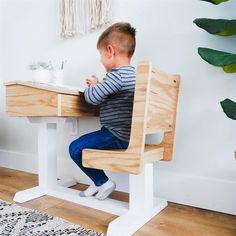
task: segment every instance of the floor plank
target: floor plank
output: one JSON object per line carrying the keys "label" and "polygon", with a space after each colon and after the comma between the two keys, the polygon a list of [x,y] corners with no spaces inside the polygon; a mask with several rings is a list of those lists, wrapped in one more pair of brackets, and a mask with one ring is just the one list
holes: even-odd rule
{"label": "floor plank", "polygon": [[[167,208],[166,208],[158,215],[151,220],[144,226],[133,235],[135,236],[215,236],[236,236],[236,216],[201,209],[177,204],[169,203]],[[59,199],[49,196],[44,196],[39,198],[19,205],[41,211],[51,215],[63,218],[73,223],[81,225],[83,227],[89,228],[99,232],[106,233],[109,222],[116,218],[117,216],[97,210]],[[11,202],[13,201],[14,194],[18,191],[26,189],[37,185],[37,176],[33,174],[0,167],[0,199]],[[128,201],[128,196],[126,193],[116,192],[111,195],[112,198],[119,200]],[[81,190],[85,189],[86,185],[78,184],[73,188]]]}

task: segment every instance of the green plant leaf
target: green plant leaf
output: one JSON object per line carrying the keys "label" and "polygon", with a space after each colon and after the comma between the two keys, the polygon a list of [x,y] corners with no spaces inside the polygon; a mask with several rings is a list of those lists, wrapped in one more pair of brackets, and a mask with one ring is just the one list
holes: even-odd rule
{"label": "green plant leaf", "polygon": [[233,65],[225,66],[224,65],[223,70],[227,73],[235,73],[236,71],[236,64],[231,64]]}
{"label": "green plant leaf", "polygon": [[221,3],[229,1],[230,0],[202,0],[200,1],[204,1],[212,3],[216,5],[220,4]]}
{"label": "green plant leaf", "polygon": [[208,33],[223,36],[228,36],[236,34],[236,20],[218,19],[199,18],[198,18],[193,21],[198,27],[199,27],[207,31]]}
{"label": "green plant leaf", "polygon": [[225,72],[228,73],[232,73],[236,72],[236,54],[215,50],[212,49],[199,47],[198,49],[198,53],[202,58],[203,59],[209,63],[215,66],[222,67]]}
{"label": "green plant leaf", "polygon": [[230,118],[234,120],[236,120],[236,103],[233,101],[227,98],[227,99],[224,100],[220,102],[221,104],[221,106],[225,114]]}

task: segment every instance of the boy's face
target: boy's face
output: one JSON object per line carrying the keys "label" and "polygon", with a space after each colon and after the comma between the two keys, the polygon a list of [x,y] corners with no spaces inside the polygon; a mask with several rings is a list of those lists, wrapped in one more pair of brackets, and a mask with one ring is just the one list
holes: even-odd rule
{"label": "boy's face", "polygon": [[105,68],[107,72],[111,71],[114,66],[114,54],[113,47],[110,45],[109,45],[105,48],[101,48],[99,49],[100,57],[101,62]]}

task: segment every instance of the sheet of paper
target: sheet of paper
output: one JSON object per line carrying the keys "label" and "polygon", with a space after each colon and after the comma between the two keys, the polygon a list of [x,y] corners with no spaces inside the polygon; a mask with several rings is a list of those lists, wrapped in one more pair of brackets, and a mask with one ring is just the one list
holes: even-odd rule
{"label": "sheet of paper", "polygon": [[57,87],[62,88],[69,89],[73,91],[75,91],[84,92],[85,88],[85,87],[80,86],[66,85],[60,85],[51,83],[53,84],[51,85]]}
{"label": "sheet of paper", "polygon": [[[67,85],[63,84],[47,83],[41,83],[37,82],[39,84],[45,85],[51,87],[57,88],[61,88],[68,89],[68,90],[81,92],[83,93],[85,89],[85,87],[79,86]],[[29,81],[29,82],[34,83],[36,82],[33,82]]]}

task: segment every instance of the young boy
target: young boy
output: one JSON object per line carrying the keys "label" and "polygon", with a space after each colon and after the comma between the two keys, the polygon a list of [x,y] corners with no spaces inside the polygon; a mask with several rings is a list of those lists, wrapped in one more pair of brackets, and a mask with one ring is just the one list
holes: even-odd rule
{"label": "young boy", "polygon": [[102,126],[101,130],[84,135],[73,141],[70,145],[69,149],[70,155],[73,160],[80,168],[93,182],[85,191],[80,192],[80,197],[86,197],[95,195],[95,198],[102,200],[108,197],[116,188],[116,184],[106,176],[105,172],[101,170],[82,167],[82,150],[87,148],[94,149],[112,150],[113,149],[127,149],[129,142],[132,116],[134,92],[136,75],[134,67],[130,65],[132,56],[134,52],[136,43],[135,36],[136,30],[128,23],[117,23],[112,25],[103,32],[99,38],[97,44],[97,48],[101,56],[101,61],[107,73],[100,83],[94,75],[92,78],[85,80],[88,86],[85,90],[84,95],[87,102],[94,105],[100,105],[100,122]]}

